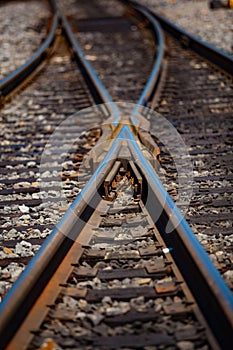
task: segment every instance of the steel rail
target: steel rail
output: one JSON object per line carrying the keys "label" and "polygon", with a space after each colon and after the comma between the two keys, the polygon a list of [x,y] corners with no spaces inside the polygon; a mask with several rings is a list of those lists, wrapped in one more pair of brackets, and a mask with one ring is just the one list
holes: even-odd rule
{"label": "steel rail", "polygon": [[[136,6],[134,7],[140,14],[144,15],[144,17],[148,19],[157,42],[158,50],[157,49],[156,59],[154,63],[149,77],[145,87],[137,103],[138,106],[147,106],[152,94],[155,87],[158,83],[160,76],[163,64],[164,50],[165,52],[163,34],[158,23],[153,16],[144,9],[140,9],[140,8]],[[136,109],[139,110],[139,107]],[[133,111],[136,113],[136,110]]]}
{"label": "steel rail", "polygon": [[179,27],[167,19],[158,14],[151,13],[159,22],[163,28],[173,36],[179,40],[187,47],[188,47],[206,59],[211,63],[215,65],[231,75],[233,75],[233,56],[205,41],[192,34],[189,33]]}
{"label": "steel rail", "polygon": [[43,43],[37,51],[22,65],[6,77],[0,80],[0,97],[3,98],[10,94],[13,90],[17,87],[37,68],[44,60],[48,54],[48,50],[52,45],[55,39],[57,30],[59,25],[59,19],[57,14],[55,12],[53,19],[52,25],[49,33],[47,37]]}
{"label": "steel rail", "polygon": [[[142,153],[131,130],[131,128],[127,123],[118,130],[118,134],[113,144],[119,140],[130,140],[130,148],[137,159],[134,160],[141,170],[151,188],[153,195],[152,202],[157,204],[160,211],[163,207],[162,217],[157,224],[165,242],[167,243],[171,250],[171,254],[175,259],[180,270],[183,274],[190,288],[199,304],[200,308],[214,335],[222,348],[227,348],[229,342],[232,338],[233,316],[233,299],[231,293],[218,272],[214,267],[208,256],[196,238],[191,229],[163,187],[151,165],[145,158]],[[160,52],[154,65],[147,84],[140,97],[137,106],[131,115],[131,120],[134,126],[139,126],[133,114],[138,113],[142,105],[146,105],[150,95],[153,89],[153,85],[157,79],[161,68],[162,58],[163,54]],[[145,8],[135,4],[134,7],[153,23],[153,27],[157,27],[152,17]],[[155,30],[159,42],[162,48],[163,44],[162,36],[159,29]],[[165,227],[169,222],[172,227],[171,233],[167,234]],[[191,276],[197,276],[199,284],[192,278],[190,278],[190,265],[192,268]],[[153,218],[154,206],[147,208]],[[212,310],[216,318],[215,320],[209,311],[210,303],[212,306]],[[209,295],[207,302],[201,294],[200,289],[204,295]],[[182,258],[186,263],[180,262],[180,256],[178,256],[182,251]],[[164,204],[164,197],[166,200]]]}
{"label": "steel rail", "polygon": [[[111,148],[105,158],[84,188],[81,193],[70,207],[59,224],[54,229],[35,257],[33,257],[31,261],[6,296],[0,305],[0,338],[2,339],[1,346],[2,350],[7,345],[29,311],[35,301],[56,269],[57,264],[61,262],[68,249],[71,247],[72,243],[77,237],[86,219],[82,222],[82,217],[87,205],[95,195],[97,189],[110,170],[114,162],[111,158],[119,149],[121,142],[117,138],[113,143]],[[56,2],[52,1],[53,6],[58,16],[62,21],[68,40],[71,44],[76,57],[79,60],[89,76],[93,85],[98,92],[103,102],[110,104],[110,109],[114,120],[112,124],[117,126],[121,119],[119,112],[116,106],[91,65],[87,60],[65,17],[60,15],[60,11],[56,4]],[[155,59],[153,70],[150,76],[150,82],[143,91],[146,96],[146,91],[150,91],[158,76],[157,70],[161,67]],[[161,63],[161,58],[163,54],[163,45],[160,46],[159,62]],[[158,26],[153,19],[154,27]],[[155,33],[159,33],[159,29],[156,29]],[[30,293],[31,289],[36,292]]]}
{"label": "steel rail", "polygon": [[52,5],[54,9],[58,15],[62,24],[62,27],[66,38],[71,47],[73,54],[79,65],[79,67],[84,76],[89,87],[91,87],[93,97],[96,103],[101,103],[108,104],[108,111],[111,116],[115,116],[116,118],[120,118],[118,109],[114,103],[110,95],[96,73],[88,60],[87,60],[85,55],[67,19],[63,14],[56,0],[51,0]]}
{"label": "steel rail", "polygon": [[[149,186],[148,195],[153,194],[152,198],[146,200],[145,204],[151,216],[157,223],[157,227],[165,242],[169,248],[170,252],[173,257],[198,303],[201,310],[210,327],[213,334],[222,349],[227,349],[233,340],[232,334],[233,326],[233,297],[231,292],[224,282],[220,274],[213,265],[208,256],[192,231],[190,227],[164,188],[151,165],[144,156],[136,142],[131,142],[130,147],[134,156],[134,161],[140,169]],[[149,16],[158,20],[162,27],[172,33],[176,37],[183,40],[187,37],[189,41],[189,47],[196,52],[224,70],[228,73],[233,74],[233,57],[225,53],[211,45],[186,32],[162,17],[148,10],[145,6],[141,5],[134,1],[125,1],[144,14],[149,12]],[[119,133],[124,133],[126,139],[135,140],[135,139],[127,124]],[[163,212],[158,222],[155,212]],[[140,104],[145,104],[141,94]],[[131,116],[131,121],[135,124],[135,118]],[[170,224],[170,229],[168,233],[166,227]],[[139,112],[139,108],[134,111]],[[208,294],[208,299],[204,298]],[[179,257],[182,253],[182,259]]]}
{"label": "steel rail", "polygon": [[[120,145],[118,141],[115,141],[107,155],[104,162],[99,166],[97,170],[65,214],[63,218],[51,233],[37,254],[32,259],[5,297],[0,305],[0,337],[1,341],[0,345],[0,349],[4,349],[20,325],[35,301],[41,292],[72,245],[77,238],[89,217],[92,213],[100,198],[97,192],[103,180],[107,175],[111,169],[114,162],[113,155],[119,151]],[[35,292],[31,293],[32,289]]]}
{"label": "steel rail", "polygon": [[150,22],[153,31],[156,39],[158,48],[155,62],[154,63],[149,77],[145,87],[132,113],[131,120],[134,125],[138,127],[138,122],[134,115],[140,115],[140,111],[147,106],[150,99],[156,86],[158,85],[163,67],[163,61],[165,48],[164,47],[164,39],[163,34],[157,21],[146,11],[144,9],[140,10],[139,8],[135,7],[135,8],[139,13],[144,15]]}
{"label": "steel rail", "polygon": [[[121,117],[118,109],[108,92],[101,81],[90,63],[87,59],[76,37],[73,32],[69,23],[67,19],[64,15],[60,15],[64,30],[68,40],[72,47],[75,55],[84,70],[85,75],[88,77],[88,81],[91,82],[92,86],[99,95],[96,101],[98,103],[107,103],[111,117],[115,118],[112,123],[115,127],[120,121]],[[152,28],[152,30],[156,39],[158,48],[153,66],[147,82],[145,87],[142,92],[137,102],[136,108],[134,109],[133,114],[137,114],[142,107],[147,105],[150,98],[153,90],[156,84],[158,84],[162,67],[162,62],[164,54],[164,44],[163,35],[157,21],[147,12],[143,9],[139,10],[135,7],[143,16],[149,20]],[[60,14],[60,10],[57,6],[57,10]],[[136,120],[133,121],[136,123]]]}
{"label": "steel rail", "polygon": [[[112,166],[111,156],[116,154],[121,144],[122,140],[127,140],[130,149],[134,157],[134,161],[138,166],[146,179],[152,191],[153,198],[157,201],[158,207],[163,207],[162,218],[156,224],[164,238],[176,260],[180,261],[179,253],[185,254],[186,261],[196,265],[196,258],[199,258],[199,265],[193,268],[195,278],[200,278],[201,288],[206,294],[210,289],[212,293],[211,307],[215,307],[214,311],[220,319],[220,323],[215,319],[211,321],[208,311],[209,308],[208,301],[203,302],[203,298],[199,298],[199,289],[195,284],[186,264],[179,263],[179,267],[182,273],[187,277],[189,285],[194,289],[194,293],[197,299],[201,303],[200,307],[210,324],[212,331],[223,349],[227,348],[231,334],[229,334],[229,329],[232,329],[232,314],[233,306],[232,297],[228,289],[219,274],[213,266],[204,250],[194,236],[190,228],[161,184],[154,170],[148,161],[144,158],[134,134],[134,130],[132,126],[126,124],[122,124],[104,160],[100,165],[81,193],[70,208],[59,225],[54,230],[43,247],[31,262],[5,298],[0,306],[1,318],[4,322],[0,327],[0,334],[2,339],[6,338],[4,347],[13,335],[8,332],[7,326],[15,321],[14,306],[21,310],[20,304],[26,300],[26,309],[24,315],[27,313],[30,307],[27,300],[28,293],[23,295],[25,281],[29,278],[27,285],[27,292],[29,291],[33,279],[33,275],[40,258],[43,257],[44,261],[42,265],[41,270],[35,279],[41,290],[43,289],[42,280],[43,265],[47,266],[47,262],[51,261],[51,266],[46,268],[50,270],[50,274],[54,272],[56,267],[53,258],[61,260],[61,255],[52,255],[50,249],[53,245],[53,253],[58,252],[63,248],[65,243],[67,250],[72,243],[72,239],[77,238],[77,231],[81,221],[91,214],[85,212],[87,203],[88,205],[96,193],[95,189],[100,185],[103,178]],[[163,227],[169,220],[172,224],[172,232],[168,235]],[[14,297],[19,293],[21,293],[21,299],[15,302],[10,299]],[[152,219],[154,216],[154,205],[153,208],[149,208]],[[23,317],[17,316],[21,319],[17,321],[17,328],[22,321]],[[36,298],[40,291],[35,291],[37,295],[32,298]],[[163,203],[166,197],[165,206]],[[46,272],[46,279],[49,279]],[[205,281],[208,275],[209,280]],[[191,256],[187,253],[187,249]],[[217,306],[213,305],[217,302]],[[45,283],[44,276],[43,283]]]}
{"label": "steel rail", "polygon": [[[148,184],[148,197],[144,199],[146,207],[157,227],[177,265],[195,298],[212,332],[222,349],[228,349],[232,341],[233,317],[233,297],[231,292],[226,285],[221,276],[212,263],[204,249],[195,236],[187,222],[181,214],[161,183],[152,166],[144,156],[137,142],[130,142],[129,146],[134,157],[134,161],[140,169]],[[128,125],[125,125],[119,133],[119,137],[134,141],[134,136]],[[162,212],[158,221],[157,217],[157,212]]]}
{"label": "steel rail", "polygon": [[80,64],[82,73],[84,73],[87,80],[89,86],[91,85],[95,92],[93,96],[96,103],[103,103],[108,104],[108,111],[110,115],[114,116],[118,119],[120,118],[118,109],[114,103],[108,92],[92,67],[90,63],[86,58],[84,52],[83,52],[79,43],[75,36],[67,19],[64,15],[60,15],[65,34],[69,42],[72,47],[74,54]]}
{"label": "steel rail", "polygon": [[222,70],[231,75],[233,75],[233,55],[229,54],[213,45],[190,33],[180,27],[160,14],[156,13],[135,1],[131,0],[122,0],[127,4],[132,5],[142,11],[148,11],[152,17],[154,17],[160,24],[162,28],[174,37],[180,41],[187,47],[188,47],[206,59],[211,63],[222,69]]}

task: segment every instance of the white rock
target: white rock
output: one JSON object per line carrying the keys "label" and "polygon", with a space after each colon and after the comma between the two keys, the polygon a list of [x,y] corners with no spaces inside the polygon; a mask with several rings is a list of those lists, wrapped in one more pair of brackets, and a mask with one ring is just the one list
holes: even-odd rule
{"label": "white rock", "polygon": [[107,296],[105,296],[104,298],[103,296],[102,303],[104,305],[111,305],[112,304],[112,300],[111,297]]}
{"label": "white rock", "polygon": [[233,271],[231,270],[227,270],[229,271],[226,271],[223,275],[226,280],[233,280]]}
{"label": "white rock", "polygon": [[87,315],[87,316],[92,322],[95,326],[97,325],[103,320],[104,316],[99,314],[89,314],[91,315]]}
{"label": "white rock", "polygon": [[30,215],[26,214],[27,215],[23,215],[19,218],[23,220],[27,220],[31,219]]}
{"label": "white rock", "polygon": [[86,313],[84,312],[79,312],[76,314],[76,318],[83,320],[86,316]]}
{"label": "white rock", "polygon": [[63,298],[63,302],[70,308],[72,309],[77,307],[77,301],[73,298],[69,296],[64,296]]}
{"label": "white rock", "polygon": [[35,255],[34,254],[32,250],[32,244],[28,242],[24,241],[20,241],[22,242],[16,244],[15,251],[16,255],[17,253],[18,255],[23,257]]}
{"label": "white rock", "polygon": [[20,206],[19,204],[19,207],[18,207],[21,212],[24,213],[29,213],[30,208],[26,206],[24,204]]}
{"label": "white rock", "polygon": [[46,172],[42,173],[41,177],[43,178],[46,177],[50,177],[51,175],[52,174],[48,171],[44,171]]}
{"label": "white rock", "polygon": [[35,167],[36,166],[36,162],[34,161],[29,161],[27,164],[28,167]]}
{"label": "white rock", "polygon": [[192,342],[188,341],[181,341],[177,343],[178,349],[183,350],[193,350],[194,348],[194,344]]}
{"label": "white rock", "polygon": [[13,235],[11,236],[14,236],[16,233],[17,235],[17,230],[13,228],[8,232],[9,236]]}
{"label": "white rock", "polygon": [[112,316],[119,315],[123,312],[121,312],[121,308],[119,307],[107,307],[105,313],[106,311],[106,315],[108,316]]}
{"label": "white rock", "polygon": [[32,244],[29,242],[27,242],[23,240],[24,241],[22,241],[19,243],[22,247],[27,248],[28,248],[28,249],[32,247]]}

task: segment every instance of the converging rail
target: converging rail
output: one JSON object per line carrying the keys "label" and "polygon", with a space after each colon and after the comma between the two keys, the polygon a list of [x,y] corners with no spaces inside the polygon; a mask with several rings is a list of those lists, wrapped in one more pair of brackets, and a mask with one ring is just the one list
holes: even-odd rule
{"label": "converging rail", "polygon": [[[233,311],[233,300],[232,295],[196,238],[188,224],[162,185],[157,174],[159,149],[149,133],[150,125],[146,118],[149,111],[147,107],[152,100],[163,71],[164,46],[163,35],[153,13],[133,2],[126,3],[148,22],[157,41],[157,53],[148,81],[136,105],[131,111],[123,104],[114,103],[105,87],[86,58],[68,20],[61,12],[55,1],[52,1],[56,12],[51,32],[45,44],[46,48],[51,45],[59,22],[76,59],[89,85],[93,89],[96,103],[104,103],[110,117],[105,124],[102,135],[93,150],[92,176],[65,214],[62,220],[54,229],[44,244],[3,300],[0,306],[0,336],[2,349],[27,348],[48,313],[48,305],[54,305],[60,293],[98,303],[105,297],[126,300],[142,295],[146,298],[157,298],[168,295],[179,297],[184,295],[186,302],[170,307],[170,312],[184,314],[193,312],[202,326],[206,328],[207,337],[212,347],[218,349],[228,349],[232,341]],[[97,271],[78,265],[83,258],[111,261],[115,255],[98,248],[98,240],[105,239],[111,243],[110,237],[101,235],[101,227],[105,225],[119,226],[119,222],[110,216],[115,212],[124,213],[126,222],[132,224],[132,217],[126,215],[133,212],[136,218],[146,221],[145,227],[147,232],[145,237],[154,242],[149,247],[136,249],[132,252],[125,253],[125,259],[145,259],[149,256],[155,256],[155,266],[145,265],[145,269],[135,269],[103,270]],[[139,292],[127,287],[125,294],[117,289],[100,290],[70,287],[64,291],[72,274],[81,279],[98,277],[103,280],[117,279],[117,271],[121,276],[145,277],[155,281],[162,277],[169,276],[165,282],[160,284],[156,282],[153,288],[142,286]],[[155,331],[149,338],[136,336],[132,339],[142,347],[147,345],[174,344],[175,340],[169,335]],[[126,347],[132,345],[127,337],[114,335],[112,340],[108,337],[89,340],[93,346],[109,348]],[[6,78],[0,87],[4,97],[24,79],[23,66],[17,72]],[[125,186],[127,191],[131,188],[133,193],[126,204],[111,205],[116,199],[117,186]],[[123,317],[124,323],[142,319],[147,321],[154,320],[159,315],[130,312]],[[119,325],[117,317],[106,318],[106,323]],[[35,60],[41,60],[45,46]],[[36,61],[31,58],[29,66],[34,67]],[[122,243],[122,256],[124,260],[124,243]],[[134,240],[141,239],[134,233]],[[93,227],[98,231],[94,236]],[[156,260],[157,255],[164,257]],[[232,73],[228,65],[227,72]],[[73,345],[82,347],[82,343]],[[99,150],[101,143],[105,146]]]}

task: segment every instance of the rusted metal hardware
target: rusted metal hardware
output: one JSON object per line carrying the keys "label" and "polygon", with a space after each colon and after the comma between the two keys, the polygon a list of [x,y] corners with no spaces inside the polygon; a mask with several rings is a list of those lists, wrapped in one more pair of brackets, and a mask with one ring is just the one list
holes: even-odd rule
{"label": "rusted metal hardware", "polygon": [[[72,239],[76,239],[86,219],[90,214],[86,214],[85,208],[88,202],[89,206],[92,198],[94,202],[96,202],[95,195],[97,190],[111,168],[114,162],[111,157],[119,151],[121,144],[120,139],[116,139],[112,144],[110,149],[104,159],[105,162],[100,164],[93,177],[91,178],[82,192],[71,206],[58,226],[54,229],[49,238],[35,258],[31,261],[26,270],[22,275],[6,297],[1,305],[1,320],[0,332],[4,341],[2,345],[4,347],[8,342],[12,336],[12,332],[15,332],[19,326],[51,276],[53,273],[59,256],[59,262],[66,253],[65,246],[68,250],[71,245]],[[112,124],[114,129],[119,125],[120,118],[117,107],[112,102],[111,98],[89,63],[86,59],[77,41],[74,36],[66,19],[62,16],[63,25],[71,43],[75,51],[93,84],[101,97],[102,102],[109,102],[110,112],[114,121]],[[26,302],[25,297],[29,294],[29,290],[36,290],[38,293],[31,293],[31,297]],[[8,327],[11,322],[12,316],[14,319],[14,327]],[[54,23],[54,32],[57,27],[58,18],[56,14],[56,26]],[[46,278],[43,277],[43,283],[39,283],[42,275],[46,274]],[[23,310],[19,311],[23,303],[24,307]],[[82,222],[82,214],[86,218]],[[13,298],[16,294],[17,298]],[[25,284],[25,277],[27,281]],[[18,315],[16,319],[15,314]],[[92,206],[95,207],[96,203]]]}
{"label": "rusted metal hardware", "polygon": [[[112,169],[104,181],[105,195],[105,199],[108,200],[113,200],[114,196],[115,195],[111,196],[111,189],[113,187],[113,180],[115,177],[121,165],[121,163],[120,161],[116,161]],[[111,186],[111,188],[109,187]]]}
{"label": "rusted metal hardware", "polygon": [[[224,348],[231,338],[231,334],[233,322],[233,301],[232,294],[226,286],[218,272],[214,267],[204,250],[198,242],[189,226],[178,210],[166,191],[163,187],[150,163],[146,160],[137,142],[134,142],[134,135],[129,124],[123,124],[113,143],[117,144],[118,140],[125,139],[131,152],[133,160],[137,165],[145,177],[149,187],[148,196],[145,200],[147,209],[157,226],[173,257],[186,280],[213,332],[221,345]],[[207,304],[204,295],[208,295],[208,302],[213,304],[212,310],[213,314],[209,312],[209,304]],[[217,325],[213,318],[221,319],[221,325],[224,325],[220,332],[220,324]],[[158,211],[161,215],[158,219],[157,215]],[[169,233],[165,230],[170,226]],[[196,276],[195,282],[192,276]],[[197,286],[196,282],[197,278],[199,282]],[[221,299],[218,295],[222,295]]]}
{"label": "rusted metal hardware", "polygon": [[[140,113],[141,109],[147,102],[153,90],[153,86],[157,80],[162,59],[162,53],[158,54],[159,59],[153,67],[153,76],[140,97],[138,105],[127,118],[119,112],[118,108],[112,101],[90,64],[86,59],[76,39],[74,39],[69,25],[66,19],[62,17],[63,25],[76,54],[89,77],[98,92],[98,97],[104,102],[109,102],[108,111],[111,115],[108,134],[114,137],[109,143],[103,158],[100,162],[97,155],[97,168],[93,175],[64,216],[62,220],[53,231],[46,242],[0,305],[1,314],[0,333],[3,348],[9,343],[14,333],[23,323],[31,308],[37,308],[35,314],[38,312],[38,304],[41,293],[44,288],[49,295],[52,290],[48,280],[56,277],[55,271],[63,259],[68,259],[67,254],[71,254],[75,248],[76,241],[101,200],[98,191],[103,187],[105,198],[111,199],[110,191],[115,186],[114,181],[120,168],[128,172],[127,165],[134,175],[135,195],[141,197],[146,208],[168,248],[164,251],[158,246],[143,248],[134,251],[120,252],[92,252],[91,258],[97,257],[104,257],[104,261],[117,258],[132,259],[137,260],[142,257],[171,254],[177,264],[193,294],[196,299],[210,329],[222,349],[227,349],[232,338],[233,314],[233,301],[231,293],[214,267],[185,220],[180,213],[160,182],[154,168],[143,154],[143,147],[140,141],[140,128],[145,122]],[[99,301],[108,296],[116,300],[128,300],[142,295],[147,299],[162,296],[175,295],[179,289],[179,283],[172,281],[158,284],[136,288],[115,288],[103,290],[69,289],[68,293],[78,298],[84,296],[88,302]],[[98,277],[102,279],[114,278],[120,271],[106,272],[99,273],[94,269],[74,267],[74,274],[79,277]],[[143,336],[134,336],[134,340],[143,345],[160,344],[173,344],[173,340],[169,335],[153,334],[148,340]],[[107,347],[114,341],[122,346],[130,346],[131,339],[121,336],[109,337],[94,340],[94,345]],[[166,265],[160,262],[156,267],[138,270],[138,274],[158,278],[157,274],[163,273]],[[181,314],[188,311],[181,302],[177,305],[172,304],[164,307],[165,313]],[[126,210],[139,211],[139,206],[135,203],[133,206],[113,208],[109,209],[110,214],[116,210],[121,213]],[[141,12],[152,21],[152,15],[143,8]],[[96,231],[95,236],[101,240],[101,234]],[[79,255],[83,252],[83,247],[78,246]],[[133,276],[135,272],[129,270],[126,274]],[[146,134],[142,133],[141,140],[146,139]],[[116,323],[118,319],[111,319],[110,323]],[[155,152],[156,148],[151,141],[152,148]],[[127,320],[137,316],[131,314]],[[148,318],[156,317],[153,312]],[[147,192],[142,188],[146,183]]]}
{"label": "rusted metal hardware", "polygon": [[[68,210],[62,220],[52,232],[36,256],[31,261],[27,267],[26,271],[21,275],[0,306],[1,314],[0,334],[3,340],[2,344],[3,348],[11,338],[12,334],[19,326],[41,292],[51,277],[57,267],[78,236],[94,209],[90,210],[90,208],[95,208],[100,198],[97,193],[97,190],[110,170],[114,162],[110,157],[119,150],[120,145],[117,141],[111,149],[106,158],[107,162],[100,165],[94,175],[89,181],[87,185]],[[13,316],[14,320],[11,330],[8,326]],[[26,298],[29,293],[30,298]],[[19,311],[23,306],[23,310]],[[32,290],[37,291],[32,293]]]}
{"label": "rusted metal hardware", "polygon": [[130,167],[133,173],[132,184],[133,182],[134,188],[134,198],[137,199],[141,199],[142,193],[143,184],[143,180],[141,175],[135,165],[134,162],[130,161],[129,164]]}

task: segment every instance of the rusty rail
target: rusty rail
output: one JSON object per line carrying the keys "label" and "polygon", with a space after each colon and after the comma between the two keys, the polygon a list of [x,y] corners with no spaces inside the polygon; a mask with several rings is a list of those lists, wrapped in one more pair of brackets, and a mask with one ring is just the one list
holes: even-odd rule
{"label": "rusty rail", "polygon": [[[195,296],[206,320],[219,345],[223,349],[227,349],[232,339],[233,313],[233,297],[217,271],[213,266],[204,250],[198,242],[190,228],[161,184],[152,166],[145,158],[138,143],[138,139],[135,133],[141,122],[134,116],[140,112],[141,104],[145,105],[159,74],[161,68],[162,56],[161,52],[157,55],[158,61],[155,62],[150,79],[138,102],[138,106],[132,114],[130,123],[124,120],[97,76],[92,67],[85,57],[76,39],[69,39],[78,58],[103,101],[110,102],[110,112],[113,113],[111,121],[112,129],[115,129],[114,138],[104,159],[99,165],[93,176],[71,206],[60,223],[53,231],[39,252],[34,258],[0,305],[0,336],[2,340],[2,349],[7,345],[47,283],[69,250],[92,213],[98,202],[97,192],[113,165],[112,154],[116,159],[123,142],[126,144],[141,175],[149,186],[151,199],[155,205],[147,208],[163,238],[169,247],[174,258],[184,276],[191,290]],[[62,16],[63,27],[69,37],[73,37],[67,20]],[[145,8],[141,9],[136,5],[138,11],[152,21],[152,16]],[[159,220],[155,219],[155,207],[163,210]],[[165,228],[169,221],[171,225],[171,233],[167,234]],[[161,32],[157,28],[157,33]]]}
{"label": "rusty rail", "polygon": [[128,4],[134,7],[140,11],[146,11],[154,18],[159,22],[162,28],[170,34],[181,42],[182,42],[184,46],[191,49],[210,62],[220,68],[228,74],[233,75],[233,56],[227,53],[222,50],[190,33],[178,26],[174,23],[163,16],[148,9],[144,6],[140,4],[136,1],[126,0],[122,0],[123,2]]}

